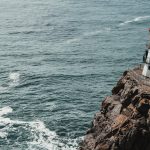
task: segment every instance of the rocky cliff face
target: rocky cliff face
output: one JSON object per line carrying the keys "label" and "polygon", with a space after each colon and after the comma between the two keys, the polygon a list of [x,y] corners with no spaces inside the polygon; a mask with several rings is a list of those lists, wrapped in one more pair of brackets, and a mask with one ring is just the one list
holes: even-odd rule
{"label": "rocky cliff face", "polygon": [[92,127],[88,130],[84,139],[80,146],[80,150],[150,150],[150,110],[149,112],[150,104],[150,86],[144,84],[144,77],[142,80],[141,72],[141,68],[137,68],[131,71],[125,71],[122,77],[118,82],[116,86],[112,90],[112,95],[105,98],[101,105],[100,112],[96,113],[92,123]]}

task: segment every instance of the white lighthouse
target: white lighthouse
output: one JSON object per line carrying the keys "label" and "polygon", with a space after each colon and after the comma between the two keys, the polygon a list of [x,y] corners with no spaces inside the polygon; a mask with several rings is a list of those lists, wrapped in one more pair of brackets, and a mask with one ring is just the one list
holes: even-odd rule
{"label": "white lighthouse", "polygon": [[148,47],[148,48],[145,52],[144,56],[143,57],[144,66],[142,74],[143,76],[148,77],[150,78],[150,47]]}

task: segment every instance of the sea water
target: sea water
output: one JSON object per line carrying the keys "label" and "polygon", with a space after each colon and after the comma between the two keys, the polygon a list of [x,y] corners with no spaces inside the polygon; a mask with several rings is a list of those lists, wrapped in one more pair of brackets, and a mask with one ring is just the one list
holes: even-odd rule
{"label": "sea water", "polygon": [[148,37],[148,29],[150,26],[150,8],[149,10],[150,1],[146,0],[141,1],[139,0],[126,1],[120,0],[79,0],[1,0],[0,3],[0,150],[73,150],[77,149],[79,143],[85,134],[87,129],[91,126],[91,121],[97,111],[99,111],[100,104],[106,95],[110,95],[112,88],[120,77],[123,71],[133,67],[142,62],[142,57]]}

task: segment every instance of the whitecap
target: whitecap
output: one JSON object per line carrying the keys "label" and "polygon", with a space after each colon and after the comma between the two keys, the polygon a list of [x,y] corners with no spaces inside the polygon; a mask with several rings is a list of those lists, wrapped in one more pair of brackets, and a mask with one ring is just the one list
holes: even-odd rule
{"label": "whitecap", "polygon": [[20,80],[20,73],[16,72],[13,72],[9,74],[9,81],[10,79],[9,87],[14,87],[18,85]]}
{"label": "whitecap", "polygon": [[[47,128],[46,127],[44,123],[40,121],[35,121],[37,122],[30,122],[30,126],[32,127],[32,133],[34,137],[34,140],[33,141],[28,143],[29,147],[30,150],[41,148],[45,148],[47,150],[76,150],[76,149],[78,145],[77,140],[79,139],[62,139],[55,133],[57,132],[51,131]],[[64,143],[61,141],[65,141],[65,143]]]}
{"label": "whitecap", "polygon": [[150,16],[139,16],[141,17],[137,17],[133,19],[125,21],[125,22],[118,24],[121,26],[127,25],[127,24],[135,22],[139,22],[147,19],[150,18]]}
{"label": "whitecap", "polygon": [[9,73],[8,80],[9,78],[9,83],[5,84],[5,87],[4,85],[0,85],[0,93],[5,93],[9,91],[10,89],[10,88],[14,87],[18,85],[20,80],[20,73],[16,72],[11,72],[13,73]]}
{"label": "whitecap", "polygon": [[82,39],[80,38],[71,38],[73,39],[69,39],[65,42],[68,44],[72,43],[76,43],[80,41]]}
{"label": "whitecap", "polygon": [[7,114],[12,112],[14,110],[9,106],[7,106],[0,109],[0,117]]}
{"label": "whitecap", "polygon": [[57,138],[57,134],[56,133],[51,131],[47,128],[46,128],[44,123],[40,121],[35,121],[37,122],[29,122],[30,128],[31,126],[31,131],[34,138],[33,141],[28,143],[28,144],[31,150],[32,149],[39,147],[43,148],[42,147],[49,150],[51,149],[55,149],[53,148],[58,146],[55,146],[58,144],[57,141],[54,140]]}
{"label": "whitecap", "polygon": [[11,82],[18,82],[20,78],[20,74],[17,72],[13,72],[9,74],[9,79],[13,81]]}
{"label": "whitecap", "polygon": [[1,131],[0,132],[0,138],[6,138],[7,137],[8,133]]}
{"label": "whitecap", "polygon": [[[6,118],[2,116],[12,112],[14,110],[9,106],[7,106],[0,109],[0,126],[2,126],[4,127],[0,129],[0,138],[6,138],[7,140],[7,137],[11,131],[15,132],[17,129],[17,131],[21,129],[22,128],[25,130],[23,131],[31,134],[28,136],[32,137],[32,140],[27,142],[28,148],[26,149],[31,150],[36,150],[40,149],[47,150],[76,150],[78,144],[77,143],[77,139],[62,139],[57,135],[55,131],[50,131],[43,122],[39,120],[33,121],[29,121],[11,120],[10,118]],[[13,125],[17,125],[17,127],[15,126]],[[64,141],[66,142],[63,142]]]}
{"label": "whitecap", "polygon": [[8,134],[7,132],[7,128],[6,125],[12,122],[11,121],[9,118],[6,118],[2,117],[2,116],[12,112],[13,110],[11,107],[7,106],[0,109],[0,126],[4,126],[4,128],[0,129],[0,138],[6,138]]}

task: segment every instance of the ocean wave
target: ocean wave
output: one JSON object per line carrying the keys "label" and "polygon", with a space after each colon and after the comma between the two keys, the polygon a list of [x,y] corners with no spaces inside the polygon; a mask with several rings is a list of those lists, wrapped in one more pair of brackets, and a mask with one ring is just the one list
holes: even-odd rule
{"label": "ocean wave", "polygon": [[11,35],[24,34],[29,34],[36,33],[36,31],[31,30],[29,31],[17,31],[9,32],[10,36]]}
{"label": "ocean wave", "polygon": [[[31,121],[27,122],[28,121],[11,120],[10,118],[6,118],[2,115],[5,115],[9,113],[12,113],[13,109],[11,107],[7,106],[0,109],[0,126],[2,126],[4,127],[0,129],[0,138],[6,138],[4,139],[9,141],[9,135],[13,130],[13,134],[18,134],[20,135],[15,135],[16,137],[18,136],[22,136],[22,134],[24,134],[28,133],[29,139],[31,140],[27,141],[27,149],[30,150],[41,150],[39,149],[48,150],[75,150],[77,147],[77,140],[79,139],[62,139],[57,135],[55,131],[50,131],[43,122],[39,120],[35,121]],[[21,145],[23,143],[18,143],[18,145]],[[14,141],[10,141],[12,142],[16,142],[15,138]],[[63,142],[64,141],[66,142]]]}
{"label": "ocean wave", "polygon": [[18,82],[20,78],[20,74],[17,72],[13,72],[9,74],[9,79],[13,81],[11,82]]}
{"label": "ocean wave", "polygon": [[10,35],[20,34],[22,32],[15,31],[13,32],[9,32]]}
{"label": "ocean wave", "polygon": [[0,138],[6,138],[8,135],[6,132],[0,131]]}
{"label": "ocean wave", "polygon": [[51,131],[47,128],[46,127],[44,123],[40,121],[36,121],[38,122],[31,122],[29,123],[31,128],[32,128],[32,136],[34,137],[33,140],[34,141],[28,142],[28,147],[29,145],[28,149],[31,150],[45,149],[46,150],[76,150],[76,149],[78,145],[78,139],[62,139],[55,133],[57,132]]}
{"label": "ocean wave", "polygon": [[[7,106],[0,109],[0,126],[4,126],[9,122],[10,124],[10,119],[6,118],[5,120],[2,116],[12,112],[13,110],[11,107]],[[5,130],[7,129],[5,128],[3,128],[1,129],[0,130],[0,138],[5,138],[9,135],[8,134]]]}
{"label": "ocean wave", "polygon": [[12,112],[13,110],[11,107],[7,106],[0,109],[0,117],[2,117],[2,116]]}
{"label": "ocean wave", "polygon": [[9,81],[10,79],[9,87],[14,87],[18,85],[19,85],[20,77],[20,73],[18,72],[13,72],[9,74]]}
{"label": "ocean wave", "polygon": [[73,39],[68,39],[66,42],[67,44],[79,42],[81,39],[82,38],[71,38]]}
{"label": "ocean wave", "polygon": [[[40,121],[36,122],[29,122],[31,128],[32,126],[32,131],[33,141],[29,142],[28,141],[29,150],[36,150],[40,149],[51,150],[76,150],[77,146],[78,146],[77,141],[77,139],[62,139],[55,133],[57,132],[51,131],[47,128],[46,127],[44,123]],[[64,143],[61,141],[67,141],[66,143],[64,142]]]}
{"label": "ocean wave", "polygon": [[125,22],[118,24],[121,26],[122,26],[126,25],[130,23],[143,21],[149,18],[150,18],[150,16],[139,16],[141,17],[137,17],[133,19],[125,21]]}
{"label": "ocean wave", "polygon": [[[8,34],[12,35],[25,34],[23,35],[34,34],[41,33],[45,33],[46,31],[39,29],[35,30],[26,30],[16,31],[12,31],[8,32]],[[53,27],[50,29],[53,30]]]}
{"label": "ocean wave", "polygon": [[1,84],[0,89],[0,93],[4,93],[8,92],[8,87],[6,86],[2,86]]}
{"label": "ocean wave", "polygon": [[9,91],[10,89],[19,85],[20,77],[20,73],[18,72],[11,72],[13,73],[9,73],[8,80],[10,81],[6,84],[2,85],[0,85],[0,93],[5,93]]}
{"label": "ocean wave", "polygon": [[89,32],[85,32],[83,35],[84,37],[91,36],[99,35],[101,33],[109,33],[111,30],[111,28],[104,28],[100,30],[97,30]]}
{"label": "ocean wave", "polygon": [[86,32],[81,35],[81,36],[66,40],[65,43],[68,44],[77,43],[81,41],[83,39],[87,37],[94,36],[98,35],[102,33],[109,33],[111,30],[111,28],[104,28],[100,30],[90,31],[92,32]]}

